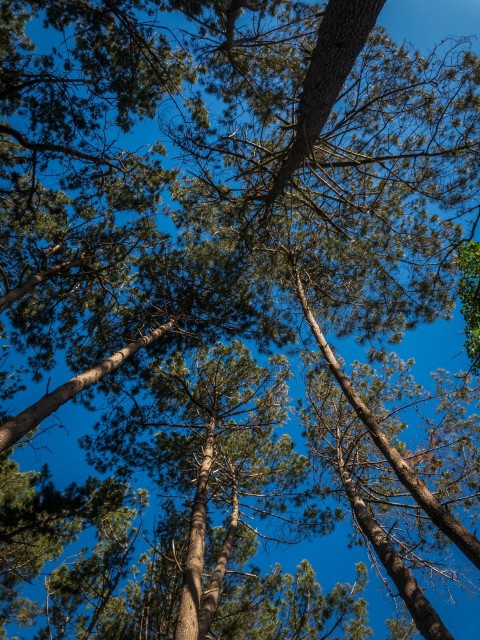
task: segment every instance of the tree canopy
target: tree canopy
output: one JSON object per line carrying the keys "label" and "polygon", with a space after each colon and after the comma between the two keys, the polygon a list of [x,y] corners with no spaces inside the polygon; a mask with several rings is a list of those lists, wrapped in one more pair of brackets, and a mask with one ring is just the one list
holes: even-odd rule
{"label": "tree canopy", "polygon": [[[291,0],[185,2],[174,0],[4,0],[0,7],[0,303],[2,347],[0,438],[1,637],[199,640],[214,638],[363,640],[372,637],[446,639],[456,635],[434,594],[455,585],[470,589],[480,566],[480,541],[476,535],[479,495],[478,387],[479,337],[478,164],[480,149],[480,62],[467,39],[447,38],[425,55],[411,45],[395,43],[376,23],[386,0],[330,0],[321,5]],[[430,382],[415,382],[412,363],[389,351],[411,331],[440,319],[450,321],[457,298],[462,302],[470,372],[433,372]],[[82,481],[63,483],[43,465],[45,442],[55,457],[64,455],[56,441],[60,425],[79,443],[74,458]],[[322,591],[318,551],[334,535],[339,557],[347,544],[356,554],[348,582],[333,575]],[[379,632],[368,619],[366,567],[390,599],[392,615]],[[269,559],[268,550],[298,545],[305,556],[292,571]],[[38,450],[35,469],[20,467],[28,447]],[[71,418],[73,402],[81,405],[82,425]]]}

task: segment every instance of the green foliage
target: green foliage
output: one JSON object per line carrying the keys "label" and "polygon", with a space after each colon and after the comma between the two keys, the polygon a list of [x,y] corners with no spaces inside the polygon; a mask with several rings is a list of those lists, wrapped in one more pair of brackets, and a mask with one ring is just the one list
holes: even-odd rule
{"label": "green foliage", "polygon": [[[86,596],[90,599],[111,584],[116,575],[117,582],[123,575],[134,536],[130,528],[130,522],[136,513],[126,506],[128,500],[126,487],[111,480],[100,481],[92,477],[81,488],[73,484],[63,491],[56,490],[45,467],[40,473],[20,471],[17,463],[3,456],[0,472],[0,542],[1,606],[0,619],[2,626],[15,624],[20,627],[30,627],[46,614],[41,605],[22,594],[26,586],[35,582],[47,562],[56,564],[67,545],[72,544],[86,529],[95,527],[99,541],[92,554],[84,558],[87,550],[81,551],[71,567],[65,562],[55,569],[46,583],[48,594],[47,616],[50,626],[60,625],[68,608],[83,607]],[[139,509],[144,501],[140,496],[133,502]]]}
{"label": "green foliage", "polygon": [[[303,560],[294,575],[283,574],[279,564],[263,576],[250,572],[233,575],[225,589],[211,632],[227,640],[249,639],[254,640],[269,640],[294,632],[303,640],[317,640],[323,634],[335,640],[365,640],[373,636],[366,617],[366,606],[363,595],[367,575],[359,565],[357,579],[354,585],[336,584],[330,592],[324,594],[308,561]],[[155,541],[155,546],[144,555],[137,569],[137,576],[130,577],[125,586],[122,597],[111,598],[100,616],[94,633],[102,640],[128,640],[146,628],[153,637],[169,637],[173,636],[180,592],[181,578],[172,555],[172,545],[163,546],[169,541],[165,529]],[[166,530],[178,534],[178,523],[171,529],[172,522],[165,522]],[[182,558],[180,545],[177,549],[177,559]],[[251,555],[247,553],[243,558],[244,563]]]}
{"label": "green foliage", "polygon": [[36,640],[41,640],[53,637],[68,637],[81,638],[90,635],[97,626],[107,606],[111,611],[114,604],[111,600],[113,595],[130,570],[129,563],[138,531],[132,526],[132,522],[137,515],[136,511],[121,504],[118,509],[103,509],[103,514],[96,522],[96,532],[97,544],[90,550],[84,549],[77,553],[74,560],[70,559],[63,562],[51,573],[45,583],[47,602],[47,609],[46,613],[47,625],[35,635]]}
{"label": "green foliage", "polygon": [[[288,408],[287,381],[290,376],[286,359],[278,355],[271,359],[268,367],[256,364],[246,347],[237,341],[229,346],[218,344],[211,349],[199,348],[187,362],[176,353],[163,367],[152,367],[149,382],[157,398],[156,405],[143,407],[136,400],[128,412],[125,398],[98,426],[98,437],[83,440],[91,459],[101,471],[117,466],[117,474],[135,474],[139,466],[152,477],[161,494],[191,499],[191,485],[195,480],[208,425],[213,415],[216,419],[215,462],[210,475],[211,508],[219,513],[230,513],[233,485],[240,496],[244,496],[242,507],[249,516],[245,521],[247,528],[255,528],[258,519],[281,518],[276,527],[277,534],[295,521],[294,512],[299,511],[298,518],[301,522],[302,492],[299,488],[305,475],[307,459],[296,452],[290,436],[275,433],[286,421]],[[298,506],[292,504],[294,494],[298,488]],[[285,492],[289,495],[289,505],[285,498]],[[305,520],[304,526],[314,524]]]}
{"label": "green foliage", "polygon": [[464,317],[466,326],[465,330],[466,338],[465,346],[474,371],[478,373],[478,365],[480,357],[480,298],[479,294],[480,274],[480,243],[474,241],[470,241],[461,245],[458,254],[459,267],[461,271],[461,278],[459,288],[459,293],[462,304],[462,313]]}
{"label": "green foliage", "polygon": [[[380,365],[373,366],[355,362],[349,377],[369,407],[381,420],[383,433],[394,443],[410,466],[428,485],[446,508],[471,527],[475,527],[479,497],[480,471],[478,452],[478,415],[471,411],[478,404],[479,390],[476,381],[463,377],[451,379],[446,370],[432,374],[432,392],[416,383],[411,371],[414,361],[403,362],[394,354],[384,354]],[[323,366],[314,360],[307,374],[307,402],[301,414],[310,446],[317,491],[339,502],[342,508],[348,507],[344,483],[339,473],[338,451],[342,450],[349,476],[354,478],[356,490],[384,531],[405,550],[411,550],[403,561],[439,585],[448,579],[461,582],[461,577],[454,564],[446,568],[437,554],[443,554],[450,541],[436,529],[428,518],[424,518],[415,503],[391,470],[370,437],[366,437],[364,425]],[[362,536],[352,519],[351,545],[362,544]],[[408,432],[413,426],[416,430],[414,441]],[[411,409],[415,408],[415,421],[411,416]]]}
{"label": "green foliage", "polygon": [[419,637],[418,633],[413,622],[408,620],[408,616],[405,616],[387,620],[386,625],[390,632],[387,640],[413,640]]}
{"label": "green foliage", "polygon": [[236,596],[236,601],[226,604],[219,613],[216,620],[223,637],[232,640],[243,638],[254,640],[270,640],[277,637],[281,638],[291,634],[303,640],[315,640],[320,637],[328,637],[334,639],[365,640],[373,636],[366,615],[366,603],[362,596],[366,581],[366,573],[362,564],[357,567],[357,579],[354,586],[347,584],[336,584],[331,591],[324,594],[311,565],[307,560],[303,560],[294,574],[282,574],[280,566],[274,567],[270,573],[250,584],[246,583],[243,591],[239,591]]}
{"label": "green foliage", "polygon": [[15,619],[19,624],[30,626],[40,610],[35,603],[22,596],[22,590],[26,583],[36,580],[45,562],[58,558],[62,551],[65,543],[73,541],[80,530],[80,521],[74,516],[81,503],[81,498],[73,487],[63,493],[56,491],[50,481],[47,468],[40,473],[30,472],[20,472],[19,465],[3,456],[0,468],[0,518],[1,528],[0,543],[1,607],[0,618],[2,625]]}

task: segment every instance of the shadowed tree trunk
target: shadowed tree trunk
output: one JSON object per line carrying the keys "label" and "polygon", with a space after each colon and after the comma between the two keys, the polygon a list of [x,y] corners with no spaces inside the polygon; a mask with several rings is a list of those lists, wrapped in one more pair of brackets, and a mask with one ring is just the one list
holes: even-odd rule
{"label": "shadowed tree trunk", "polygon": [[372,515],[357,491],[345,465],[342,454],[340,437],[338,433],[337,438],[337,461],[339,470],[346,493],[359,528],[371,544],[382,564],[397,588],[400,596],[405,603],[417,628],[426,640],[455,640],[452,636],[423,592],[409,568],[405,565],[400,555],[396,552],[387,535]]}
{"label": "shadowed tree trunk", "polygon": [[141,349],[155,342],[174,326],[175,321],[173,319],[160,326],[149,334],[136,340],[104,360],[98,365],[71,379],[45,395],[38,401],[14,417],[7,420],[0,427],[0,453],[12,446],[30,431],[40,424],[40,422],[60,408],[64,404],[75,397],[79,393],[93,385],[106,375],[116,370],[125,361],[130,358]]}
{"label": "shadowed tree trunk", "polygon": [[255,3],[257,2],[250,2],[246,0],[232,0],[229,7],[225,12],[225,41],[220,45],[219,50],[221,50],[229,52],[235,46],[235,25],[237,18],[241,15],[242,9],[247,9],[251,11],[261,11],[266,4],[266,1]]}
{"label": "shadowed tree trunk", "polygon": [[313,146],[325,125],[344,84],[375,23],[386,0],[329,0],[318,30],[317,40],[304,81],[298,107],[298,119],[294,138],[265,198],[266,203],[271,205],[283,191],[294,173],[311,153]]}
{"label": "shadowed tree trunk", "polygon": [[175,640],[197,640],[198,636],[200,604],[202,593],[202,575],[204,566],[206,525],[206,505],[208,497],[208,484],[214,455],[215,419],[213,415],[206,431],[206,439],[197,481],[197,485],[190,523],[190,529],[187,555],[183,575],[183,581]]}
{"label": "shadowed tree trunk", "polygon": [[233,488],[232,509],[229,526],[225,538],[217,563],[208,587],[203,594],[199,616],[198,627],[198,640],[204,640],[211,626],[212,621],[219,604],[223,584],[228,564],[235,539],[238,526],[239,514],[238,491],[236,485]]}
{"label": "shadowed tree trunk", "polygon": [[374,444],[382,454],[399,480],[442,533],[446,535],[471,561],[480,570],[480,541],[457,520],[437,499],[415,473],[383,431],[379,422],[369,408],[363,401],[336,359],[334,353],[325,339],[309,306],[298,270],[295,266],[293,272],[297,293],[306,319],[324,358],[329,368],[350,404],[366,428]]}
{"label": "shadowed tree trunk", "polygon": [[4,296],[0,296],[0,313],[5,311],[15,302],[21,299],[31,292],[35,287],[45,281],[49,278],[62,273],[82,264],[85,260],[85,257],[80,257],[70,261],[64,262],[34,274],[25,280],[22,284],[12,288]]}

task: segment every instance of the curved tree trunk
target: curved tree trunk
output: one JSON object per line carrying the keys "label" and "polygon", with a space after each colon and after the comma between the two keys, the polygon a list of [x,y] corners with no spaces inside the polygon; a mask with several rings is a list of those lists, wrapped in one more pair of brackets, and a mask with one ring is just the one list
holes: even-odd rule
{"label": "curved tree trunk", "polygon": [[49,278],[80,265],[85,261],[85,257],[79,257],[79,258],[53,266],[43,271],[39,271],[31,276],[21,284],[9,290],[4,296],[0,296],[0,313],[6,310],[15,302],[21,299],[31,292],[33,288],[40,284]]}
{"label": "curved tree trunk", "polygon": [[342,455],[341,444],[337,438],[337,463],[346,493],[359,527],[362,532],[370,542],[382,564],[397,588],[400,596],[407,607],[418,630],[426,640],[455,640],[452,636],[423,592],[409,568],[405,565],[401,557],[390,542],[388,537],[368,509],[357,491],[351,478],[346,470]]}
{"label": "curved tree trunk", "polygon": [[442,533],[446,535],[471,561],[480,570],[480,541],[453,516],[437,499],[429,490],[425,483],[421,481],[410,466],[384,433],[379,422],[371,411],[361,398],[348,377],[342,369],[321,331],[308,304],[298,270],[294,268],[295,283],[304,314],[317,343],[330,370],[350,404],[366,428],[375,445],[383,455],[399,480]]}
{"label": "curved tree trunk", "polygon": [[371,31],[386,0],[329,0],[318,30],[317,40],[304,81],[298,107],[298,120],[294,139],[265,199],[268,204],[272,204],[283,191],[294,173],[311,153],[313,146],[325,125],[346,80]]}
{"label": "curved tree trunk", "polygon": [[232,510],[228,530],[214,571],[207,590],[203,593],[198,621],[198,640],[204,640],[211,626],[213,617],[219,605],[222,588],[229,560],[235,539],[238,526],[239,514],[238,491],[235,485],[233,489]]}
{"label": "curved tree trunk", "polygon": [[12,446],[30,431],[40,424],[40,422],[60,408],[64,404],[73,398],[79,393],[96,383],[106,375],[116,370],[126,360],[130,358],[141,349],[155,342],[174,326],[175,321],[172,319],[165,324],[160,326],[149,334],[136,340],[104,360],[96,366],[73,378],[58,387],[53,391],[45,395],[38,401],[14,417],[9,419],[0,426],[0,453]]}
{"label": "curved tree trunk", "polygon": [[205,552],[206,519],[208,492],[208,483],[213,462],[215,429],[215,418],[212,417],[208,426],[203,454],[198,476],[196,489],[190,524],[190,529],[187,556],[183,574],[183,580],[175,640],[197,640],[198,636],[200,607],[202,592],[202,576],[204,564]]}

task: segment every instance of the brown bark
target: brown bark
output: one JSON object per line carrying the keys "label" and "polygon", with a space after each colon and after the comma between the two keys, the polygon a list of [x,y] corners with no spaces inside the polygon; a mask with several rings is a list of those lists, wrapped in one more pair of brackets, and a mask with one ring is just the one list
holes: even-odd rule
{"label": "brown bark", "polygon": [[399,480],[442,533],[446,535],[466,556],[480,570],[480,541],[453,516],[437,499],[430,491],[424,482],[420,480],[401,454],[390,441],[381,428],[380,423],[369,408],[363,401],[336,359],[334,353],[325,339],[315,319],[307,301],[298,270],[294,269],[295,282],[300,302],[306,319],[325,360],[330,370],[348,401],[366,428],[375,446],[379,449]]}
{"label": "brown bark", "polygon": [[27,295],[38,285],[50,278],[56,275],[80,265],[85,261],[85,257],[78,257],[80,258],[58,264],[42,271],[37,272],[28,278],[21,284],[9,290],[4,296],[0,296],[0,313],[5,311],[15,302],[21,299]]}
{"label": "brown bark", "polygon": [[272,204],[283,191],[294,173],[307,158],[326,123],[336,101],[347,78],[371,31],[386,0],[329,0],[318,30],[317,40],[304,81],[298,107],[298,120],[294,139],[265,199],[268,204]]}
{"label": "brown bark", "polygon": [[235,35],[235,25],[236,21],[241,14],[242,9],[248,9],[251,11],[260,11],[264,6],[266,2],[255,3],[249,2],[246,0],[232,0],[229,7],[225,13],[225,40],[218,48],[219,51],[225,51],[229,52],[234,47],[235,41],[234,39]]}
{"label": "brown bark", "polygon": [[208,492],[208,483],[213,462],[215,429],[215,418],[212,417],[207,429],[206,438],[202,459],[198,475],[197,484],[191,518],[187,556],[183,573],[183,580],[175,640],[197,640],[198,636],[200,607],[202,592],[202,576],[204,564],[205,550],[206,520]]}
{"label": "brown bark", "polygon": [[198,620],[198,640],[204,640],[211,626],[213,617],[219,605],[222,588],[229,560],[235,539],[238,526],[239,516],[239,511],[238,494],[236,486],[234,486],[233,493],[232,510],[228,530],[214,571],[207,590],[204,591],[201,603],[201,607]]}
{"label": "brown bark", "polygon": [[46,394],[38,401],[14,417],[9,419],[0,426],[0,453],[4,451],[13,445],[42,421],[79,393],[96,383],[106,375],[116,370],[123,362],[131,357],[142,348],[154,343],[173,327],[175,321],[172,319],[146,335],[136,340],[104,360],[99,364],[79,375],[74,377],[51,392]]}
{"label": "brown bark", "polygon": [[414,576],[390,542],[388,536],[373,517],[357,491],[345,467],[339,442],[337,442],[337,460],[341,478],[356,520],[360,529],[369,541],[385,569],[397,588],[400,596],[407,607],[418,630],[426,640],[455,640],[444,624],[418,584]]}

